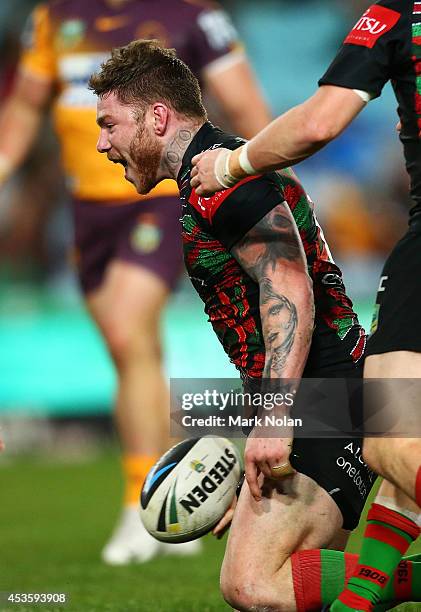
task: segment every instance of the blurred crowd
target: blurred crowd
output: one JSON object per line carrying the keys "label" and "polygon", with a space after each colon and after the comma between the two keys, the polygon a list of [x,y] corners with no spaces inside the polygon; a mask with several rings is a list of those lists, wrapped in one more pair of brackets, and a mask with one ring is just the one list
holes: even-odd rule
{"label": "blurred crowd", "polygon": [[[373,296],[379,268],[386,254],[404,230],[409,203],[407,193],[408,180],[400,156],[397,134],[383,127],[392,125],[387,116],[395,112],[390,98],[386,95],[384,100],[372,102],[372,107],[336,142],[313,159],[299,166],[297,171],[316,203],[319,218],[323,225],[334,256],[342,265],[352,295],[358,298]],[[365,0],[352,3],[343,3],[336,0],[304,0],[300,2],[264,0],[258,3],[248,0],[226,0],[223,4],[232,15],[248,50],[249,56],[274,114],[278,114],[311,94],[335,50],[352,22],[368,4]],[[0,197],[0,277],[9,282],[15,280],[55,283],[71,282],[71,259],[68,254],[71,237],[71,223],[66,211],[66,197],[55,140],[47,118],[37,145],[16,177],[10,181]],[[13,81],[25,19],[37,0],[18,0],[12,3],[1,2],[0,24],[0,101],[5,101]]]}

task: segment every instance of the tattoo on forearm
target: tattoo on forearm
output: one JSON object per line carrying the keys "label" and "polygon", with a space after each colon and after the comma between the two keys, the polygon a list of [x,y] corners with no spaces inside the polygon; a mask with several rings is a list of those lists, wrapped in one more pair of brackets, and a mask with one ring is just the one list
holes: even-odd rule
{"label": "tattoo on forearm", "polygon": [[281,376],[288,358],[292,350],[298,325],[298,318],[297,307],[285,294],[283,289],[275,288],[272,281],[275,271],[277,276],[283,265],[291,267],[291,264],[303,272],[307,269],[304,252],[299,235],[290,211],[285,203],[281,203],[273,209],[248,232],[244,238],[233,247],[232,253],[246,272],[260,285],[260,309],[262,326],[266,348],[266,361],[263,376],[268,377]]}
{"label": "tattoo on forearm", "polygon": [[169,166],[174,166],[180,163],[185,152],[193,137],[194,133],[193,131],[185,128],[182,128],[177,131],[173,140],[169,142],[168,147],[166,153],[166,159]]}
{"label": "tattoo on forearm", "polygon": [[266,351],[267,355],[265,367],[263,375],[269,377],[274,373],[280,376],[293,346],[298,322],[297,310],[295,304],[290,301],[287,297],[276,292],[273,288],[272,281],[268,278],[264,278],[260,288],[260,300],[262,325],[266,342]]}

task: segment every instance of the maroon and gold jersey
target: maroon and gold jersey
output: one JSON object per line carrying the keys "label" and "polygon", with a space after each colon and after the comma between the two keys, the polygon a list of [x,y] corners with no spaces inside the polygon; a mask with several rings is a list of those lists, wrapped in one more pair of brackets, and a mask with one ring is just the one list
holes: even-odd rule
{"label": "maroon and gold jersey", "polygon": [[[321,371],[323,363],[340,371],[341,363],[357,362],[362,356],[365,344],[365,333],[359,324],[350,299],[346,294],[340,269],[335,264],[314,213],[312,202],[291,170],[243,179],[233,188],[218,192],[210,198],[200,198],[190,186],[191,158],[201,151],[222,146],[233,150],[242,144],[242,139],[226,134],[207,121],[197,133],[185,154],[178,178],[182,208],[182,233],[185,264],[193,285],[205,304],[205,309],[214,330],[230,359],[245,376],[261,377],[265,361],[265,349],[260,317],[259,298],[259,287],[241,267],[230,251],[239,240],[274,207],[285,201],[291,210],[299,231],[307,260],[308,271],[313,281],[316,322],[308,363]],[[353,341],[346,346],[339,341],[352,337]],[[326,353],[333,363],[326,363]]]}
{"label": "maroon and gold jersey", "polygon": [[[236,33],[228,17],[216,2],[198,0],[128,0],[116,7],[104,0],[52,0],[35,9],[23,37],[24,49],[21,61],[21,68],[35,78],[54,82],[58,90],[54,105],[55,124],[62,148],[63,161],[71,190],[77,198],[101,201],[132,200],[138,197],[132,185],[125,181],[120,168],[109,163],[106,157],[96,152],[98,129],[96,125],[96,97],[87,87],[89,78],[109,56],[110,50],[140,38],[159,39],[164,46],[175,48],[179,57],[188,64],[199,79],[204,69],[236,52],[240,49]],[[167,180],[158,185],[147,197],[177,194],[176,182]]]}
{"label": "maroon and gold jersey", "polygon": [[332,85],[365,91],[373,97],[379,96],[386,82],[390,80],[398,103],[398,112],[401,122],[400,139],[403,145],[406,165],[411,181],[411,195],[415,204],[412,213],[421,213],[421,27],[421,2],[410,0],[381,0],[367,9],[347,36],[337,56],[318,84],[323,85]]}

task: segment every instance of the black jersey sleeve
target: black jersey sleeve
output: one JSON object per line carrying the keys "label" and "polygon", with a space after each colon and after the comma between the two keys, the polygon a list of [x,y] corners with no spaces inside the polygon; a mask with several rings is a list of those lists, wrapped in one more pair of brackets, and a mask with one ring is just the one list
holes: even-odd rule
{"label": "black jersey sleeve", "polygon": [[357,22],[346,38],[336,57],[326,72],[320,80],[318,85],[336,85],[342,87],[366,91],[374,98],[380,96],[382,89],[388,80],[394,78],[395,74],[400,70],[404,61],[409,61],[407,47],[410,42],[410,9],[408,0],[382,0],[369,7]]}
{"label": "black jersey sleeve", "polygon": [[268,175],[254,177],[249,177],[239,182],[235,187],[215,194],[210,210],[209,220],[215,237],[229,250],[257,223],[271,210],[285,200],[281,189],[275,181]]}

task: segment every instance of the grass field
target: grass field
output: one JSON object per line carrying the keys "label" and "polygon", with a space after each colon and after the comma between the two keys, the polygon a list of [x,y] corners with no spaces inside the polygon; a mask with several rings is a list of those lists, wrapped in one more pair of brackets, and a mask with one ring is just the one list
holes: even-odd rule
{"label": "grass field", "polygon": [[[82,612],[210,612],[229,610],[218,592],[218,575],[224,544],[216,541],[210,536],[204,537],[204,551],[200,556],[189,559],[162,557],[144,565],[110,569],[99,561],[99,552],[117,516],[121,491],[118,455],[113,449],[79,462],[32,457],[9,458],[5,453],[0,460],[0,592],[66,592],[71,600],[66,607],[0,604],[1,612],[55,611]],[[421,610],[421,604],[400,606],[399,610]]]}

